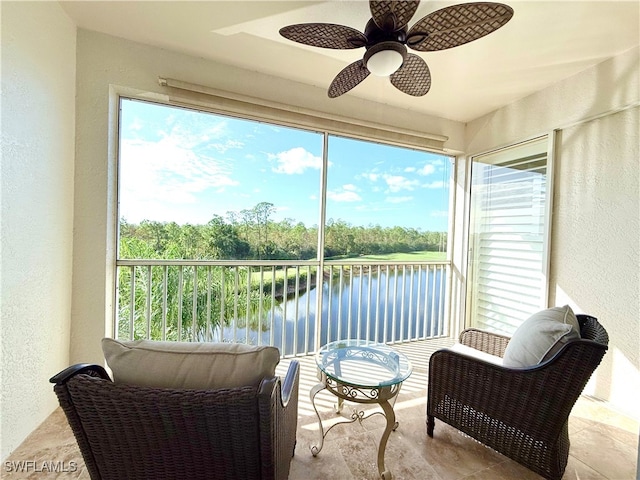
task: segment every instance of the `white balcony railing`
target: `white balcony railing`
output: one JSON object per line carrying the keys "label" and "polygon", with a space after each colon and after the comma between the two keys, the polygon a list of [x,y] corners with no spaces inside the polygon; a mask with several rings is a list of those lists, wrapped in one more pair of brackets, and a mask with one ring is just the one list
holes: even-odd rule
{"label": "white balcony railing", "polygon": [[444,336],[448,333],[446,318],[449,310],[447,299],[449,264],[445,262],[415,262],[411,263],[346,261],[245,261],[119,260],[117,266],[117,308],[114,337],[124,339],[147,339],[181,341],[222,341],[277,346],[284,357],[311,354],[322,344],[342,338],[356,338],[388,343],[398,343]]}

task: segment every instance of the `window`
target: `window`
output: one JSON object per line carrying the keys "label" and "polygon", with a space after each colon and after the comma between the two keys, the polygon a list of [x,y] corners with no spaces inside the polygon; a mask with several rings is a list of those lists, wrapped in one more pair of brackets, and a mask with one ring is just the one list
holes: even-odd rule
{"label": "window", "polygon": [[121,98],[118,196],[119,210],[115,337],[191,341],[221,340],[276,345],[284,355],[313,351],[316,345],[345,336],[383,341],[402,341],[444,334],[446,258],[451,158],[428,152],[184,108]]}
{"label": "window", "polygon": [[471,325],[510,335],[525,318],[547,305],[547,273],[549,213],[549,183],[548,138],[544,137],[484,155],[473,157],[472,162],[471,203],[469,258],[470,265],[469,312]]}
{"label": "window", "polygon": [[[323,134],[309,131],[130,99],[121,99],[119,179],[119,259],[156,258],[226,260],[316,260],[322,199]],[[326,233],[324,251],[327,258],[414,252],[423,252],[423,259],[444,260],[449,212],[449,181],[451,161],[447,156],[330,135],[328,143],[328,169],[326,193]]]}
{"label": "window", "polygon": [[420,151],[333,136],[329,138],[329,163],[327,183],[327,222],[325,242],[325,257],[380,255],[410,253],[425,260],[444,260],[449,213],[449,194],[450,158]]}
{"label": "window", "polygon": [[311,259],[316,258],[320,176],[322,165],[322,134],[153,103],[122,99],[119,186],[120,258],[245,259]]}

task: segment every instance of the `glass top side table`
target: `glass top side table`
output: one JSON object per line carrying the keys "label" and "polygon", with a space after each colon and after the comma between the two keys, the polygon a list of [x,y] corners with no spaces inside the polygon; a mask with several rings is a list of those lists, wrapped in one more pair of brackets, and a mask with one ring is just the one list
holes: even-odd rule
{"label": "glass top side table", "polygon": [[[310,446],[314,457],[321,451],[325,436],[335,425],[363,420],[375,414],[382,414],[386,419],[386,427],[379,442],[377,464],[381,479],[388,480],[392,478],[391,473],[384,468],[384,456],[387,442],[391,432],[397,428],[393,406],[402,384],[410,375],[412,371],[411,364],[405,355],[384,344],[360,340],[339,340],[323,346],[316,355],[316,363],[318,367],[320,383],[313,387],[310,393],[310,398],[318,419],[320,435],[319,444]],[[325,431],[315,401],[316,394],[325,389],[338,398],[336,413],[341,411],[344,400],[364,404],[379,404],[383,412],[376,411],[365,416],[363,411],[354,410],[350,420],[335,423]]]}

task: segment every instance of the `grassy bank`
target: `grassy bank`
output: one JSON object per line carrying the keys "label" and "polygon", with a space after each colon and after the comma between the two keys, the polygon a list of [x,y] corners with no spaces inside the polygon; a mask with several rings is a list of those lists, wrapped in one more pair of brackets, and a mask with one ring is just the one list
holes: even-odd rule
{"label": "grassy bank", "polygon": [[367,255],[348,257],[346,256],[332,257],[326,260],[346,260],[351,259],[377,261],[395,261],[400,262],[423,261],[446,261],[446,252],[422,251],[415,251],[417,252],[399,253],[394,253],[375,255]]}
{"label": "grassy bank", "polygon": [[[348,257],[344,256],[327,258],[327,260],[353,260],[377,262],[391,261],[400,263],[416,261],[446,261],[446,252],[420,251],[416,252],[383,254],[379,255],[368,255]],[[315,287],[316,267],[299,267],[299,284],[300,290],[306,290],[309,273],[311,277],[311,287]],[[277,270],[275,276],[275,289],[277,297],[282,297],[284,293],[285,275],[284,270]],[[287,296],[295,292],[296,268],[287,268]],[[265,272],[262,284],[262,290],[264,294],[269,295],[271,294],[273,279],[271,272]],[[253,272],[251,276],[252,287],[258,289],[260,285],[260,272]]]}

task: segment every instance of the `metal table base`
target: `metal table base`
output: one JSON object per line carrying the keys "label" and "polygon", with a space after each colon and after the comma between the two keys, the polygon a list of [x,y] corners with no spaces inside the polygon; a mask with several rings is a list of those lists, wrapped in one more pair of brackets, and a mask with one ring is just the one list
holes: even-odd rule
{"label": "metal table base", "polygon": [[[378,387],[360,387],[338,382],[319,371],[320,382],[313,387],[310,392],[310,399],[318,418],[320,436],[318,445],[311,445],[311,452],[314,457],[318,455],[323,447],[325,437],[332,428],[339,424],[352,423],[356,421],[360,422],[377,414],[384,416],[386,420],[386,426],[379,443],[377,458],[378,469],[380,477],[384,480],[392,480],[392,473],[385,469],[384,459],[387,442],[391,432],[396,430],[398,423],[395,418],[394,405],[402,384],[400,383],[388,386]],[[338,398],[336,413],[340,413],[342,409],[344,400],[362,404],[379,404],[383,412],[378,411],[365,415],[364,411],[354,410],[350,420],[346,420],[335,423],[325,430],[323,426],[321,417],[315,403],[315,398],[318,393],[326,389]]]}

